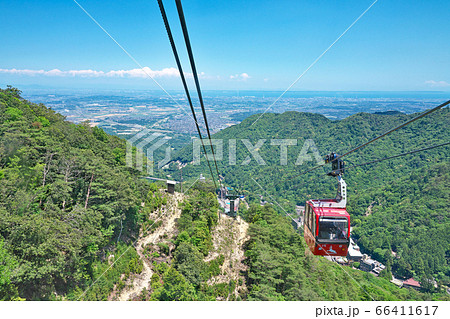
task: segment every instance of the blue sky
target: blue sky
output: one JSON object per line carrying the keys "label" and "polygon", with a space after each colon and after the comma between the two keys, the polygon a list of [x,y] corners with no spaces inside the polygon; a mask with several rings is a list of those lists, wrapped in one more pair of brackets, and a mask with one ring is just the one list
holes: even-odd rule
{"label": "blue sky", "polygon": [[[238,89],[285,90],[374,0],[316,0],[268,1],[262,0],[228,1],[184,0],[183,4],[198,71],[202,72],[201,84],[204,89]],[[412,91],[429,90],[450,91],[450,25],[448,21],[450,0],[404,1],[379,0],[330,51],[325,54],[291,90],[341,91],[404,90]],[[71,0],[54,0],[24,1],[0,1],[0,86],[11,84],[19,87],[35,85],[46,87],[159,89],[155,84],[138,70],[138,66]],[[131,0],[121,1],[77,0],[141,65],[149,68],[157,81],[169,90],[182,89],[180,81],[172,68],[176,67],[156,1]],[[185,58],[186,53],[173,0],[165,0],[165,4],[180,53]],[[185,72],[190,71],[187,59],[183,58]]]}

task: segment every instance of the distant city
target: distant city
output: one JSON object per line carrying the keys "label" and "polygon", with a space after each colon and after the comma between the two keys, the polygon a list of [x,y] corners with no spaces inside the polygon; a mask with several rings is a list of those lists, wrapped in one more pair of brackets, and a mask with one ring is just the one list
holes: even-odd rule
{"label": "distant city", "polygon": [[[154,160],[161,163],[166,156],[166,147],[170,147],[171,157],[188,144],[198,135],[184,92],[171,91],[170,96],[160,91],[119,90],[109,91],[88,91],[25,89],[22,96],[35,103],[42,103],[65,116],[67,120],[76,123],[88,121],[91,126],[99,126],[108,133],[129,139],[146,128],[146,135],[163,136],[166,140],[165,146],[155,151]],[[270,112],[282,113],[287,111],[310,112],[321,114],[333,120],[339,120],[359,112],[376,112],[397,111],[407,113],[419,112],[433,107],[445,100],[445,93],[435,92],[288,92],[274,104],[282,92],[256,91],[205,91],[204,101],[211,133],[215,133],[230,126],[238,124],[246,118],[257,113]],[[206,137],[206,132],[198,100],[194,98],[194,105],[202,134]],[[154,175],[163,176],[164,172],[155,167]],[[144,153],[153,144],[149,143],[142,146]],[[193,91],[191,96],[196,96]]]}
{"label": "distant city", "polygon": [[[179,136],[196,136],[196,130],[186,98],[181,92],[171,92],[171,97],[161,92],[145,91],[104,91],[100,92],[90,91],[73,91],[25,90],[23,96],[35,103],[42,103],[65,116],[70,121],[77,123],[88,120],[93,125],[97,125],[109,133],[125,137],[129,136],[145,128],[174,137]],[[318,113],[334,120],[342,119],[359,112],[382,112],[395,110],[406,113],[415,113],[432,107],[445,100],[445,94],[437,92],[289,92],[267,111],[281,113],[288,111],[309,112]],[[204,97],[210,128],[214,132],[239,123],[249,116],[266,111],[275,101],[282,92],[250,91],[210,91],[205,93]],[[194,100],[198,118],[202,119],[198,101]],[[200,127],[204,128],[203,121],[199,120]]]}

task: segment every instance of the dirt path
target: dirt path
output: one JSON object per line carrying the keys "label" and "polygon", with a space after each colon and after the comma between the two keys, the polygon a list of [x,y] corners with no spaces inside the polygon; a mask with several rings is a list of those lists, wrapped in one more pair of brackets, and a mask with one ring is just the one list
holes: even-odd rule
{"label": "dirt path", "polygon": [[374,204],[376,204],[376,201],[373,201],[368,207],[365,213],[365,216],[367,216],[371,215],[373,207],[374,207]]}
{"label": "dirt path", "polygon": [[175,231],[176,223],[176,219],[180,217],[181,213],[178,203],[181,203],[184,197],[182,193],[176,193],[173,195],[168,195],[168,203],[160,209],[155,212],[152,216],[160,216],[160,218],[163,222],[161,226],[159,227],[152,233],[147,236],[140,238],[135,245],[138,254],[143,262],[143,269],[141,273],[131,278],[126,287],[117,297],[117,300],[122,301],[131,300],[140,294],[143,289],[149,287],[149,283],[153,273],[150,262],[145,257],[143,253],[144,247],[148,244],[156,244],[162,236],[166,233],[170,235]]}
{"label": "dirt path", "polygon": [[[221,269],[221,274],[212,278],[208,282],[208,284],[228,283],[231,279],[236,282],[236,287],[234,293],[235,297],[239,296],[239,291],[246,290],[245,281],[240,271],[245,271],[246,267],[242,262],[244,259],[244,252],[243,245],[248,239],[247,231],[248,229],[248,223],[247,223],[239,217],[235,219],[221,213],[218,224],[212,234],[213,238],[214,248],[205,259],[206,262],[214,259],[221,255],[224,255],[225,259]],[[242,279],[242,284],[239,286],[239,279]],[[227,301],[230,297],[228,295]]]}
{"label": "dirt path", "polygon": [[[210,261],[222,255],[226,258],[221,268],[221,274],[210,279],[207,283],[211,285],[222,283],[229,283],[232,279],[236,284],[235,291],[226,298],[237,297],[241,292],[246,290],[244,277],[242,276],[241,271],[245,271],[246,267],[242,262],[244,259],[244,250],[242,246],[248,239],[247,231],[249,225],[239,217],[235,219],[220,213],[220,218],[217,225],[212,234],[214,247],[204,261]],[[132,276],[127,282],[125,287],[117,296],[110,298],[121,301],[132,300],[139,296],[144,288],[148,289],[153,272],[152,265],[148,260],[144,254],[144,248],[149,244],[156,244],[164,240],[163,238],[172,238],[177,230],[176,227],[176,219],[180,217],[181,211],[179,205],[184,199],[183,194],[178,193],[169,196],[167,205],[151,214],[150,218],[156,221],[158,217],[163,221],[162,225],[153,232],[145,237],[141,236],[135,245],[138,254],[143,262],[143,271],[138,275]]]}

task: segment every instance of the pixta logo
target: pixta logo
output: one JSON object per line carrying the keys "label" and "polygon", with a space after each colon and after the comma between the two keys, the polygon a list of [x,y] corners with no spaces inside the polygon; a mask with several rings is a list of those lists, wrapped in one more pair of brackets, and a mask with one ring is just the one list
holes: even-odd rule
{"label": "pixta logo", "polygon": [[[230,139],[225,142],[228,143],[228,155],[228,165],[247,165],[256,163],[258,165],[267,165],[265,160],[260,153],[261,148],[266,145],[267,139],[261,139],[252,142],[248,139]],[[213,145],[215,156],[215,161],[224,161],[224,140],[221,139],[203,140],[203,145],[200,139],[193,140],[193,159],[192,163],[195,165],[200,165],[203,146],[204,145],[207,152]],[[297,166],[304,164],[306,162],[315,160],[318,165],[324,164],[324,160],[321,156],[317,147],[312,139],[306,139],[300,151],[296,157],[295,164]],[[298,139],[271,139],[270,142],[271,151],[266,153],[274,154],[276,151],[279,155],[279,164],[283,166],[288,165],[288,146],[298,146]],[[243,147],[237,147],[241,142],[247,155],[243,160],[237,161],[239,149],[242,153]]]}
{"label": "pixta logo", "polygon": [[[155,164],[154,157],[154,152],[167,143],[171,138],[161,133],[153,132],[147,129],[144,129],[127,140],[126,147],[126,165],[143,172],[145,166],[148,174],[152,175]],[[165,150],[165,158],[158,162],[158,169],[170,162],[171,156],[171,147],[167,146]],[[135,156],[135,163],[133,166],[133,147],[136,147]]]}

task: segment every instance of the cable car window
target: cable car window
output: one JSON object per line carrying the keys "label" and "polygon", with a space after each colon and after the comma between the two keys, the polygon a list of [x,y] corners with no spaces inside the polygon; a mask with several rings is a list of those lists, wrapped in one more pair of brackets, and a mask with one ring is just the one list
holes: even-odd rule
{"label": "cable car window", "polygon": [[307,227],[310,228],[310,223],[311,217],[310,212],[311,214],[311,209],[309,205],[306,205],[305,212],[305,220],[304,222]]}
{"label": "cable car window", "polygon": [[309,207],[307,204],[304,214],[304,223],[305,225],[309,226]]}
{"label": "cable car window", "polygon": [[340,239],[348,239],[348,223],[347,219],[321,218],[319,220],[319,239],[325,239],[329,240]]}
{"label": "cable car window", "polygon": [[309,207],[309,211],[308,216],[309,220],[308,221],[308,226],[312,232],[313,227],[312,229],[313,212],[314,211],[310,208],[312,207]]}
{"label": "cable car window", "polygon": [[312,214],[311,217],[311,230],[314,237],[316,236],[316,218],[315,214]]}

